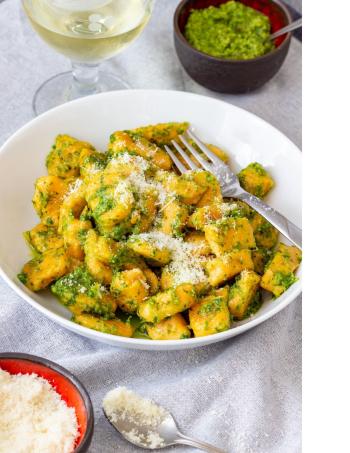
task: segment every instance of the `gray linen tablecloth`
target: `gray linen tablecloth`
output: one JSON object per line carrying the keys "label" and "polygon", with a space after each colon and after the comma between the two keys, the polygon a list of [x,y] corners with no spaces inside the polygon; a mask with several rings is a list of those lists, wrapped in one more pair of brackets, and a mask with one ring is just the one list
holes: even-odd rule
{"label": "gray linen tablecloth", "polygon": [[[0,350],[25,352],[43,356],[59,363],[78,376],[86,386],[92,398],[96,420],[94,436],[90,452],[100,453],[141,451],[123,441],[107,422],[101,411],[101,401],[105,392],[117,385],[124,385],[164,403],[175,415],[185,432],[223,447],[233,453],[300,453],[301,409],[301,299],[297,300],[276,316],[249,332],[223,343],[192,350],[165,353],[122,350],[91,341],[67,331],[46,318],[19,297],[0,279]],[[258,92],[241,96],[220,95],[210,92],[194,83],[181,69],[174,51],[172,39],[172,14],[177,4],[177,0],[159,0],[150,23],[139,40],[120,56],[104,65],[117,72],[135,88],[154,88],[186,90],[220,98],[253,112],[271,123],[300,146],[301,98],[301,44],[293,39],[287,60],[278,75]],[[25,20],[18,0],[5,0],[0,5],[0,144],[13,132],[32,118],[31,102],[34,91],[43,80],[70,67],[68,61],[45,46],[32,31]],[[180,446],[173,451],[185,452],[193,450]]]}

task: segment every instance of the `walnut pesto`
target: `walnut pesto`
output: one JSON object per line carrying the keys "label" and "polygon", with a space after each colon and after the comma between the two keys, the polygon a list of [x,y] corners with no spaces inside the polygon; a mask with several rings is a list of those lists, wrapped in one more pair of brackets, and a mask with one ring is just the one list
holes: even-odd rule
{"label": "walnut pesto", "polygon": [[[97,151],[91,144],[66,135],[58,135],[46,160],[48,173],[35,181],[33,205],[40,219],[36,226],[23,234],[33,256],[18,273],[18,279],[33,292],[49,289],[71,313],[72,321],[84,327],[108,334],[152,340],[180,340],[223,332],[258,311],[261,305],[263,289],[278,297],[297,280],[295,273],[301,259],[300,250],[278,243],[278,231],[244,202],[223,197],[218,179],[208,171],[199,169],[180,175],[174,169],[164,146],[174,140],[181,143],[179,136],[189,128],[188,122],[159,124],[112,132],[106,152]],[[275,185],[273,179],[261,165],[255,161],[238,174],[242,187],[261,198]],[[226,163],[228,157],[224,150],[210,144],[212,151]]]}

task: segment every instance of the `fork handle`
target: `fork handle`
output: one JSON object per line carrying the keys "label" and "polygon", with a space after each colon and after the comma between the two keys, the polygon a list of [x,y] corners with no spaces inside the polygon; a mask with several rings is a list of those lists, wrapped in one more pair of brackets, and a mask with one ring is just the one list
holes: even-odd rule
{"label": "fork handle", "polygon": [[274,226],[275,228],[300,249],[302,248],[302,230],[277,211],[270,206],[265,203],[260,199],[253,195],[243,190],[241,193],[235,195],[235,197],[245,202],[260,214]]}

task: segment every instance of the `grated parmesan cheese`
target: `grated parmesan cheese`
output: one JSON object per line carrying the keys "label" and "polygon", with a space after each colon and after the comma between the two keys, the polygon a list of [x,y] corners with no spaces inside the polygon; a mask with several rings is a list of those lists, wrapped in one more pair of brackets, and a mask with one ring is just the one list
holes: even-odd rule
{"label": "grated parmesan cheese", "polygon": [[177,286],[184,283],[198,284],[207,281],[207,277],[203,269],[201,257],[197,257],[195,253],[199,245],[190,243],[184,242],[182,238],[175,238],[162,232],[152,231],[150,232],[131,236],[131,238],[137,238],[143,241],[150,243],[161,250],[166,249],[171,252],[171,262],[163,268],[173,275],[173,285]]}
{"label": "grated parmesan cheese", "polygon": [[67,198],[74,193],[78,191],[83,183],[83,180],[79,178],[77,179],[69,185],[68,189],[69,190],[65,193],[64,198]]}
{"label": "grated parmesan cheese", "polygon": [[121,180],[116,186],[114,192],[114,198],[121,204],[125,206],[126,206],[133,203],[134,202],[134,198],[133,194],[131,190],[131,185],[129,181],[127,180]]}
{"label": "grated parmesan cheese", "polygon": [[68,407],[48,381],[34,374],[21,374],[13,375],[0,369],[0,453],[71,453],[74,449],[75,440],[78,434],[78,423],[74,409]]}
{"label": "grated parmesan cheese", "polygon": [[[132,391],[124,387],[119,387],[107,393],[103,401],[103,408],[107,416],[112,423],[115,423],[122,435],[134,443],[146,446],[151,449],[159,448],[165,445],[164,439],[158,434],[157,429],[167,416],[167,411],[150,400],[141,397]],[[129,426],[129,429],[119,429],[124,424],[119,421],[125,422],[125,426]]]}
{"label": "grated parmesan cheese", "polygon": [[147,178],[146,174],[151,168],[151,164],[145,159],[140,156],[136,156],[126,153],[122,153],[110,161],[109,166],[112,170],[114,165],[125,164],[133,166],[135,169],[132,173],[117,185],[123,184],[123,188],[127,185],[135,188],[137,192],[142,193],[149,191],[155,191],[158,196],[158,205],[164,205],[169,196],[169,192],[167,192],[161,183]]}

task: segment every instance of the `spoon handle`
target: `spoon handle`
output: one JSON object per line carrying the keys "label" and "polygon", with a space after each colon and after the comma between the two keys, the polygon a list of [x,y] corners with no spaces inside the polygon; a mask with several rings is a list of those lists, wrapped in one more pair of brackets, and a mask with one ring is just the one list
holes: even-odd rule
{"label": "spoon handle", "polygon": [[270,39],[272,39],[272,40],[286,33],[294,30],[301,27],[302,25],[302,18],[298,19],[299,20],[294,21],[288,25],[279,30],[274,33],[270,35]]}
{"label": "spoon handle", "polygon": [[177,444],[181,444],[186,445],[197,448],[208,453],[227,453],[227,451],[218,448],[205,442],[192,439],[180,433],[179,432],[178,437],[178,439],[174,442]]}

